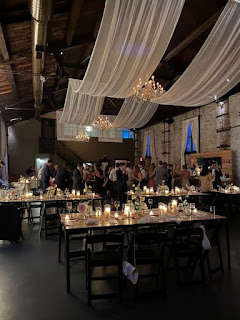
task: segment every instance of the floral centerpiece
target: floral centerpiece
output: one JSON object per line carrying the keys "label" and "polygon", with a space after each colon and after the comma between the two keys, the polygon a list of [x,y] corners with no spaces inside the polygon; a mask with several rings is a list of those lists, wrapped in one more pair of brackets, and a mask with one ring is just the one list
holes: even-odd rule
{"label": "floral centerpiece", "polygon": [[169,192],[169,189],[167,185],[158,185],[157,188],[157,192],[161,194],[164,194],[167,189]]}
{"label": "floral centerpiece", "polygon": [[91,195],[92,193],[92,187],[90,184],[89,186],[85,186],[84,190],[83,188],[83,193],[86,195]]}
{"label": "floral centerpiece", "polygon": [[48,186],[50,187],[46,188],[48,198],[49,197],[55,196],[54,195],[55,191],[57,187],[57,185],[55,184],[52,186]]}

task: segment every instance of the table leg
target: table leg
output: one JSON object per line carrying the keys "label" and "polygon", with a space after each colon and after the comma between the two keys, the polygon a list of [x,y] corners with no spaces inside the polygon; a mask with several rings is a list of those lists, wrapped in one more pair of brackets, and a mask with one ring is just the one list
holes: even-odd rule
{"label": "table leg", "polygon": [[65,241],[66,257],[66,288],[67,292],[70,292],[70,266],[69,249],[69,235],[66,231],[65,236]]}
{"label": "table leg", "polygon": [[229,271],[231,268],[231,263],[230,248],[230,243],[229,232],[229,228],[228,219],[225,223],[226,227],[226,232],[227,248],[227,252],[228,266]]}

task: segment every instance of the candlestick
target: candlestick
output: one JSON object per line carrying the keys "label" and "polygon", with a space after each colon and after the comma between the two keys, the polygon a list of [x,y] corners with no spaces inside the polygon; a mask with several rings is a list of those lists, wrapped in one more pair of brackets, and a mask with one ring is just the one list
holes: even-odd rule
{"label": "candlestick", "polygon": [[127,215],[128,216],[131,209],[130,205],[126,204],[125,203],[124,210],[124,215]]}
{"label": "candlestick", "polygon": [[175,216],[177,213],[177,201],[176,200],[172,200],[172,212]]}

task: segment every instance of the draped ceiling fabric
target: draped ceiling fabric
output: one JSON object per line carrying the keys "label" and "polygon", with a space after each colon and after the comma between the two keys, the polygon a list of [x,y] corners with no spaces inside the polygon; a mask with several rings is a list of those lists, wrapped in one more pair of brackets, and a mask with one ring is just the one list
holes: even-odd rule
{"label": "draped ceiling fabric", "polygon": [[121,108],[114,122],[113,123],[113,127],[120,128],[127,128],[129,129],[134,128],[138,128],[144,126],[152,117],[156,111],[158,106],[158,104],[154,103],[150,103],[146,101],[140,102],[135,101],[133,97],[128,97],[130,98],[125,99]]}
{"label": "draped ceiling fabric", "polygon": [[91,125],[97,118],[100,114],[104,101],[104,97],[96,97],[88,95],[83,94],[75,93],[79,81],[82,82],[81,80],[69,79],[69,83],[66,97],[63,111],[62,116],[60,120],[61,123],[66,123],[78,125]]}
{"label": "draped ceiling fabric", "polygon": [[153,101],[164,104],[187,106],[200,106],[210,103],[224,95],[236,85],[240,80],[240,5],[239,1],[230,0],[227,4],[213,28],[207,39],[192,62],[183,74],[163,97]]}
{"label": "draped ceiling fabric", "polygon": [[83,81],[78,81],[78,85],[74,90],[75,93],[86,94],[96,96],[106,96],[120,98],[125,98],[133,94],[133,86],[137,84],[139,78],[145,78],[147,74],[150,76],[156,68],[160,61],[170,41],[175,28],[178,21],[184,4],[184,0],[163,0],[159,1],[153,0],[107,0],[102,20],[99,31],[90,61],[85,75]]}

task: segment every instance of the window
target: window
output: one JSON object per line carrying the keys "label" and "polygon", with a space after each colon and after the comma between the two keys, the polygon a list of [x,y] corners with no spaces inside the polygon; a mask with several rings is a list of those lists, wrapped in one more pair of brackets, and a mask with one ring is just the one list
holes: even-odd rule
{"label": "window", "polygon": [[151,157],[150,146],[150,137],[148,134],[147,140],[147,144],[146,157]]}
{"label": "window", "polygon": [[122,130],[122,138],[127,139],[133,139],[133,132],[129,130]]}
{"label": "window", "polygon": [[191,123],[189,123],[188,130],[187,139],[185,153],[192,153],[196,152],[196,148],[193,141],[192,134],[192,128]]}

